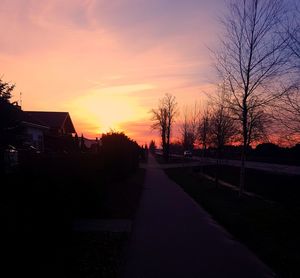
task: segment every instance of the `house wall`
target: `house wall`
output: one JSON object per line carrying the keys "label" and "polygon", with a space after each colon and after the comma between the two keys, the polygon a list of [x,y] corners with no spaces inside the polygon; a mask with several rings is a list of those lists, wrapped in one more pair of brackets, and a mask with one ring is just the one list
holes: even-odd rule
{"label": "house wall", "polygon": [[39,150],[42,151],[44,150],[44,134],[43,130],[37,128],[31,127],[27,127],[26,129],[27,141]]}

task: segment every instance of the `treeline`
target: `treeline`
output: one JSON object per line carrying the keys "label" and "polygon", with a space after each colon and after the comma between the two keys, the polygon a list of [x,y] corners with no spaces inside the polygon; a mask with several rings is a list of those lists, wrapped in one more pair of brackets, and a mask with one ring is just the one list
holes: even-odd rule
{"label": "treeline", "polygon": [[[261,143],[263,144],[258,144],[255,148],[249,147],[247,151],[248,156],[247,159],[249,160],[262,162],[273,163],[285,164],[292,165],[300,165],[300,144],[290,147],[282,147],[278,145],[271,143]],[[232,159],[236,160],[240,159],[242,148],[241,146],[226,145],[223,149],[221,154],[221,158],[226,159]],[[197,148],[193,150],[193,155],[201,157],[205,156],[206,157],[216,158],[217,154],[217,150],[213,147],[209,147],[204,154],[203,148]],[[182,155],[185,149],[180,141],[176,143],[170,143],[170,153],[175,154]]]}

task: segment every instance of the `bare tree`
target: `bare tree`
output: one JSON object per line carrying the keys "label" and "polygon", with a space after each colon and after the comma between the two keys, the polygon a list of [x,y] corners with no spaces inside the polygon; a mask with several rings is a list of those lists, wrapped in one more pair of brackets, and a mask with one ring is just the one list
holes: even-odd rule
{"label": "bare tree", "polygon": [[155,129],[159,130],[162,142],[163,154],[165,161],[168,161],[169,159],[170,140],[172,128],[175,121],[175,118],[178,113],[177,109],[177,105],[176,98],[170,94],[165,94],[165,95],[161,100],[160,98],[159,104],[157,109],[152,109],[151,111],[152,115],[152,119],[154,122],[152,126]]}
{"label": "bare tree", "polygon": [[184,149],[191,150],[193,149],[197,138],[198,126],[199,119],[200,115],[200,111],[199,107],[197,103],[195,103],[193,107],[185,107],[183,113],[183,121],[181,127],[182,144],[184,148]]}
{"label": "bare tree", "polygon": [[208,107],[206,107],[201,117],[200,118],[198,126],[198,140],[200,144],[202,147],[202,156],[203,158],[206,154],[206,151],[210,141],[209,135],[210,136],[209,131],[210,133],[210,118],[211,116]]}
{"label": "bare tree", "polygon": [[229,7],[229,15],[223,19],[223,23],[225,27],[224,38],[221,42],[222,46],[220,50],[216,55],[216,66],[220,77],[228,93],[227,104],[233,114],[240,124],[240,132],[242,139],[241,170],[240,175],[240,195],[242,195],[244,190],[245,168],[246,151],[252,142],[255,141],[263,126],[264,122],[263,118],[265,109],[276,99],[282,96],[288,89],[283,90],[280,81],[285,79],[285,75],[288,71],[288,65],[289,55],[287,51],[288,38],[282,35],[282,25],[284,21],[284,1],[278,0],[231,0]]}
{"label": "bare tree", "polygon": [[195,140],[194,135],[191,131],[190,126],[188,115],[188,111],[186,110],[185,109],[183,116],[184,117],[183,122],[180,128],[181,130],[181,137],[182,135],[181,143],[183,147],[185,150],[192,149],[193,149],[194,144]]}
{"label": "bare tree", "polygon": [[292,53],[293,57],[293,61],[295,62],[295,66],[299,69],[300,69],[300,6],[299,2],[297,5],[296,2],[290,17],[291,21],[287,27],[287,31],[289,35],[290,38],[289,43],[289,47]]}
{"label": "bare tree", "polygon": [[293,138],[299,137],[300,133],[300,87],[295,87],[289,91],[284,97],[280,99],[279,103],[277,105],[276,109],[273,110],[273,117],[277,120],[283,125],[280,131],[281,136],[289,138],[290,141],[292,137]]}
{"label": "bare tree", "polygon": [[291,19],[286,29],[290,39],[289,42],[289,49],[291,52],[291,58],[290,63],[293,70],[290,76],[290,80],[291,85],[288,92],[277,104],[276,110],[274,108],[273,114],[276,120],[278,120],[283,124],[284,136],[289,138],[298,137],[300,134],[300,5],[295,3],[295,4],[290,15]]}
{"label": "bare tree", "polygon": [[213,146],[217,149],[217,158],[220,158],[220,152],[223,150],[224,146],[228,144],[234,140],[238,133],[238,130],[236,122],[232,117],[230,110],[222,105],[217,105],[212,112],[209,125],[210,129],[210,141]]}
{"label": "bare tree", "polygon": [[226,100],[227,94],[222,86],[215,97],[211,97],[211,107],[212,105],[211,115],[209,121],[209,136],[211,145],[216,148],[216,154],[217,162],[215,175],[215,179],[216,185],[218,185],[219,175],[219,168],[220,160],[222,156],[222,152],[225,146],[231,142],[235,141],[237,137],[238,133],[237,121],[232,117],[231,110],[226,106],[227,102]]}

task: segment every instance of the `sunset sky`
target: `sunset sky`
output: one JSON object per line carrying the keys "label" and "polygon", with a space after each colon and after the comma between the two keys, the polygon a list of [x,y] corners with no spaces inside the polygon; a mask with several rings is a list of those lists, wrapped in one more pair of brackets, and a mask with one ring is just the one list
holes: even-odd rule
{"label": "sunset sky", "polygon": [[157,105],[158,99],[168,92],[176,96],[178,103],[182,106],[199,101],[212,89],[213,78],[209,47],[214,47],[220,26],[218,20],[224,9],[223,0],[112,0],[1,0],[0,15],[0,30],[1,34],[0,51],[1,73],[3,80],[16,83],[14,100],[19,100],[19,91],[23,94],[23,110],[68,111],[71,115],[77,132],[91,138],[112,129],[124,132],[143,145],[157,134],[150,129],[149,110]]}

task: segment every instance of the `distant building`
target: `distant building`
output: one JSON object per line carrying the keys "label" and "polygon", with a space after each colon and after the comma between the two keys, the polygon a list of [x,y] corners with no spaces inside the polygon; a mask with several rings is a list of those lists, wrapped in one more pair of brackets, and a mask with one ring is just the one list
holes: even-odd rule
{"label": "distant building", "polygon": [[100,148],[102,145],[102,141],[96,137],[96,139],[95,140],[91,139],[84,138],[84,142],[85,146],[89,149],[90,152],[94,153],[98,153],[100,149]]}

